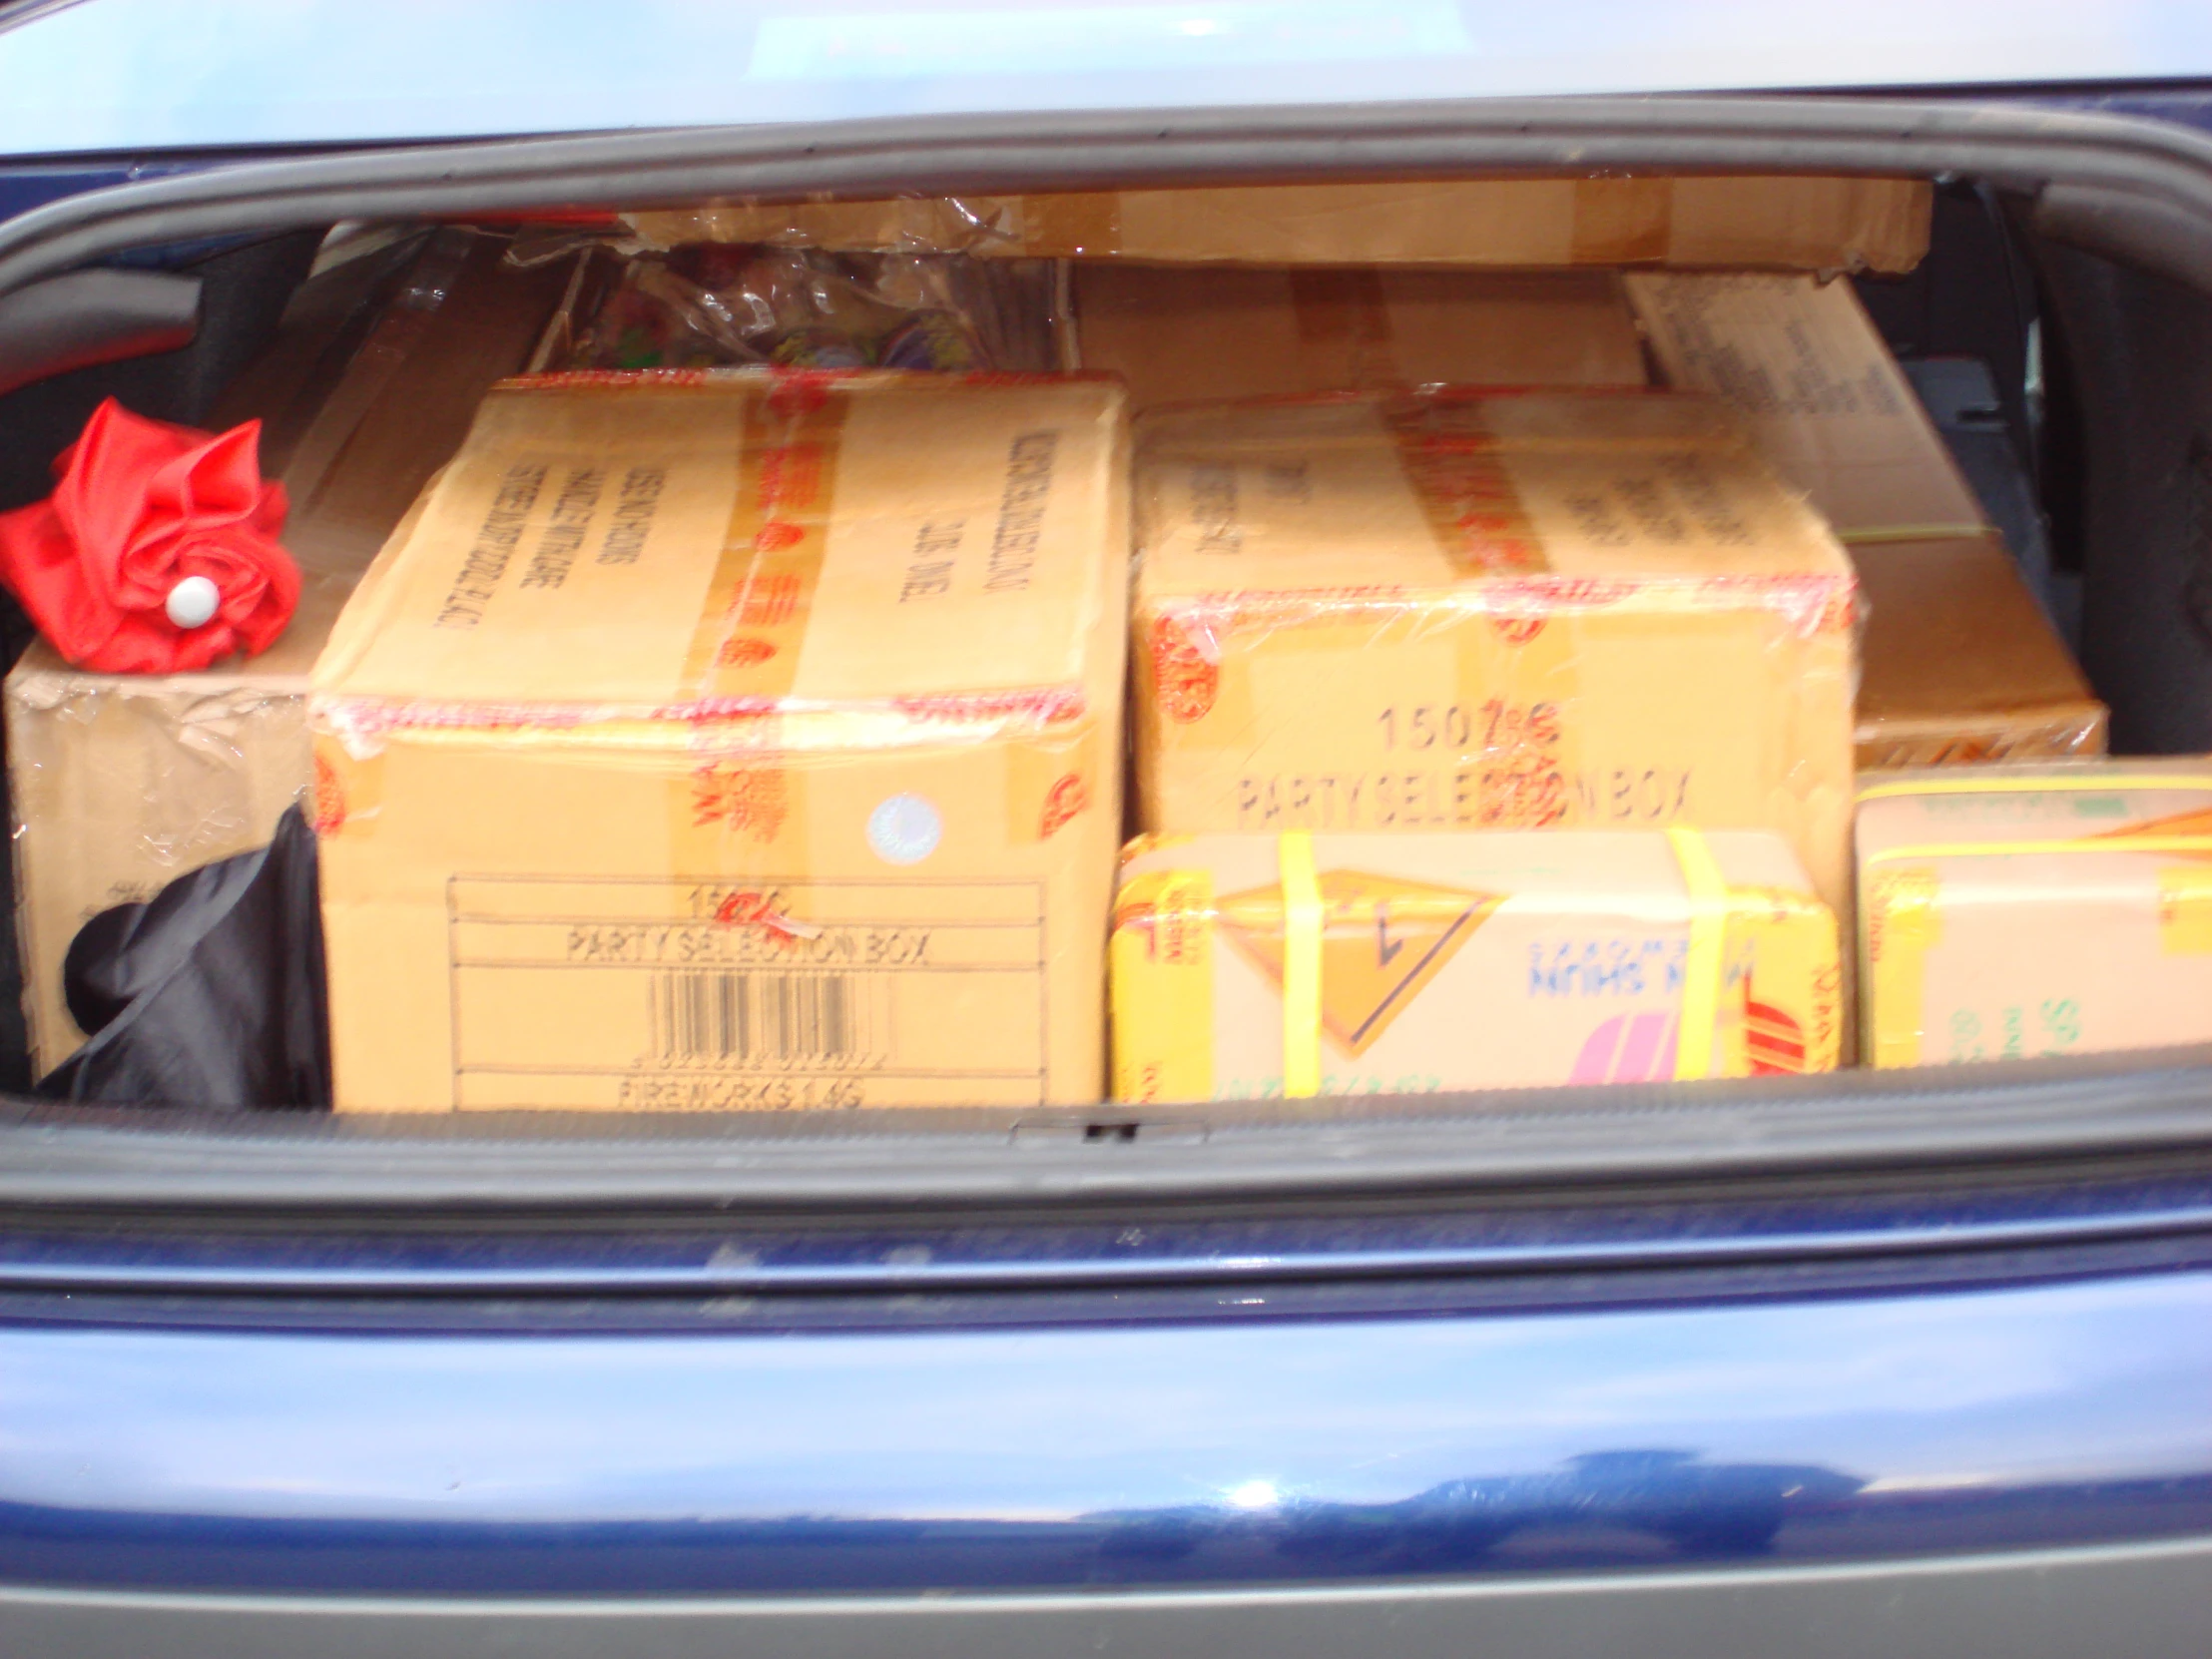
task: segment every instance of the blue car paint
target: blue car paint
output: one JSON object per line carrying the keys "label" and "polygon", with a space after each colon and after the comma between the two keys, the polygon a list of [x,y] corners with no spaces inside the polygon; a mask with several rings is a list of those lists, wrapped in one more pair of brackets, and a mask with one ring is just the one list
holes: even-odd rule
{"label": "blue car paint", "polygon": [[533,1594],[1007,1588],[1364,1579],[1723,1561],[1840,1560],[2184,1534],[2212,1528],[2212,1270],[2198,1268],[1978,1291],[1588,1310],[1270,1317],[1271,1291],[1250,1285],[1169,1320],[790,1334],[746,1298],[685,1309],[693,1330],[566,1334],[510,1309],[484,1330],[425,1333],[400,1305],[383,1331],[293,1331],[234,1310],[234,1330],[103,1323],[96,1308],[0,1329],[0,1581],[152,1588]]}
{"label": "blue car paint", "polygon": [[1287,1206],[1216,1217],[1130,1211],[839,1227],[669,1222],[583,1228],[196,1228],[156,1221],[15,1227],[0,1250],[0,1581],[189,1589],[542,1594],[986,1588],[1307,1581],[1873,1557],[2177,1536],[2212,1524],[2212,1176],[2184,1171],[1865,1186],[1810,1193]]}

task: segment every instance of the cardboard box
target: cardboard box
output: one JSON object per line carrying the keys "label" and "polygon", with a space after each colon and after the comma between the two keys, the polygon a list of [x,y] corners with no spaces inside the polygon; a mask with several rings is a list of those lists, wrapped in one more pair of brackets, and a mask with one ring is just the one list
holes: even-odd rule
{"label": "cardboard box", "polygon": [[554,1108],[711,1109],[1090,1103],[1102,1092],[1105,938],[1118,828],[1128,531],[1124,394],[1105,379],[725,371],[552,375],[512,382],[486,398],[465,446],[386,547],[315,668],[313,709],[336,1101],[340,1109]]}
{"label": "cardboard box", "polygon": [[1648,381],[1642,346],[1615,273],[1516,274],[1378,269],[1234,269],[1086,263],[1074,267],[1071,283],[1077,366],[1120,374],[1130,386],[1132,410],[1181,401],[1231,399],[1409,383],[1642,386]]}
{"label": "cardboard box", "polygon": [[1902,773],[1879,780],[1861,793],[1857,824],[1862,895],[1859,943],[1865,1054],[1876,1067],[2086,1053],[2212,1041],[2212,762],[2198,759]]}
{"label": "cardboard box", "polygon": [[1773,476],[1717,401],[1671,393],[1443,392],[1184,407],[1139,424],[1136,770],[1144,829],[1164,831],[1390,830],[1528,827],[1769,829],[1788,837],[1832,908],[1847,905],[1854,581],[1848,558],[1816,515]]}
{"label": "cardboard box", "polygon": [[[417,251],[392,291],[346,340],[326,286],[303,287],[272,356],[218,412],[223,425],[267,414],[267,464],[279,465],[291,504],[283,541],[303,571],[301,598],[288,629],[268,652],[195,673],[156,677],[100,674],[72,668],[43,640],[34,644],[6,679],[5,697],[25,1005],[35,1067],[51,1071],[84,1041],[62,997],[62,962],[79,926],[102,908],[147,898],[180,873],[261,844],[312,775],[303,704],[308,672],[360,574],[427,478],[456,449],[483,389],[524,361],[560,293],[564,271],[511,272],[501,264],[505,239],[449,231]],[[331,273],[343,286],[360,273]]]}
{"label": "cardboard box", "polygon": [[781,204],[744,202],[697,210],[629,214],[631,228],[649,245],[667,247],[690,241],[779,242],[842,249],[1262,265],[1640,266],[1911,271],[1927,253],[1934,195],[1925,181],[1805,176],[1373,181],[1001,197]]}
{"label": "cardboard box", "polygon": [[1864,543],[1851,547],[1869,617],[1861,642],[1863,670],[1857,708],[1857,764],[1861,771],[1995,761],[2101,757],[2106,749],[2107,713],[2050,627],[2000,540],[1993,533],[1930,542]]}
{"label": "cardboard box", "polygon": [[[1842,1025],[1836,925],[1786,844],[1773,834],[1580,830],[1401,835],[1206,835],[1138,840],[1126,852],[1111,947],[1116,1098],[1137,1102],[1390,1093],[1833,1070]],[[1286,927],[1286,893],[1307,880],[1319,896],[1303,934]],[[1304,1021],[1291,985],[1312,984]]]}
{"label": "cardboard box", "polygon": [[1794,276],[1739,273],[1628,273],[1623,279],[1665,384],[1715,394],[1736,410],[1777,472],[1808,495],[1843,539],[1919,539],[1975,534],[1985,525],[1983,509],[1848,281]]}
{"label": "cardboard box", "polygon": [[1624,281],[1667,383],[1720,395],[1744,419],[1767,458],[1827,516],[1859,566],[1865,600],[1864,674],[1859,699],[1858,765],[1867,768],[2104,753],[2105,713],[2025,586],[1937,431],[1849,283],[1788,276],[1637,273]]}

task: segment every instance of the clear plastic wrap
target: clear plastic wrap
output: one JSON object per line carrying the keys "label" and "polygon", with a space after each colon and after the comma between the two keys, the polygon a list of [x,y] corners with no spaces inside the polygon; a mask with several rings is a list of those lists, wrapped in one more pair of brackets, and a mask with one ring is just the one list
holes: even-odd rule
{"label": "clear plastic wrap", "polygon": [[764,365],[821,369],[880,367],[945,371],[1046,371],[1058,366],[1054,329],[1055,276],[1049,261],[982,262],[958,255],[919,253],[833,253],[814,248],[700,242],[636,255],[613,269],[597,296],[581,296],[571,342],[558,367],[628,369]]}
{"label": "clear plastic wrap", "polygon": [[745,200],[624,216],[643,245],[667,249],[691,242],[751,243],[867,252],[973,254],[985,258],[1097,258],[1260,265],[1391,264],[1531,268],[1566,266],[1740,267],[1808,271],[1910,272],[1927,252],[1933,196],[1926,181],[1866,178],[1647,176],[1286,184],[1039,195],[794,203]]}
{"label": "clear plastic wrap", "polygon": [[1875,1067],[2074,1055],[2212,1041],[2212,764],[2196,759],[1908,771],[1864,780],[1857,813],[1863,1058]]}

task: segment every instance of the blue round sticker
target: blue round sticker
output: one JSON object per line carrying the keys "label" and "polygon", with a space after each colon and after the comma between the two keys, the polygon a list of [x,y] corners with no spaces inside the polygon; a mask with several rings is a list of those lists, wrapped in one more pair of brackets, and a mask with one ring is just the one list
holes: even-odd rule
{"label": "blue round sticker", "polygon": [[936,849],[941,838],[942,827],[939,813],[929,801],[917,795],[903,794],[886,798],[872,811],[867,824],[867,838],[872,849],[887,862],[901,865],[919,862]]}

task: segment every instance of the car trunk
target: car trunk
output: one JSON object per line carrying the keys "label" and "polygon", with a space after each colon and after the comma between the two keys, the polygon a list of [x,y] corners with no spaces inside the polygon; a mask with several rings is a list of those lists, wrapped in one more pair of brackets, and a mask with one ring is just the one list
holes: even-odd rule
{"label": "car trunk", "polygon": [[[163,248],[202,281],[206,299],[193,345],[44,378],[0,399],[8,503],[34,497],[50,457],[109,393],[166,419],[209,421],[269,341],[331,225],[479,223],[548,237],[606,210],[683,210],[716,199],[942,199],[1059,191],[1471,178],[1621,179],[1741,175],[1906,177],[1936,181],[1930,252],[1914,271],[1852,279],[2106,704],[2115,756],[2212,751],[2212,146],[2175,128],[2031,111],[1839,99],[1505,104],[1187,117],[951,120],[792,134],[762,129],[533,141],[297,158],[210,170],[61,203],[0,227],[0,281],[22,290],[85,265]],[[0,1200],[116,1212],[150,1205],[241,1206],[294,1215],[458,1208],[554,1215],[731,1206],[854,1215],[901,1208],[1351,1201],[1436,1189],[1527,1195],[1595,1181],[1669,1190],[1692,1181],[1851,1177],[1894,1191],[1963,1168],[2190,1156],[2206,1139],[2207,1055],[2190,1050],[1742,1081],[1145,1106],[332,1116],[52,1105],[19,1094],[0,1122]],[[20,1091],[31,1079],[21,1029],[0,1027],[0,1065]]]}

